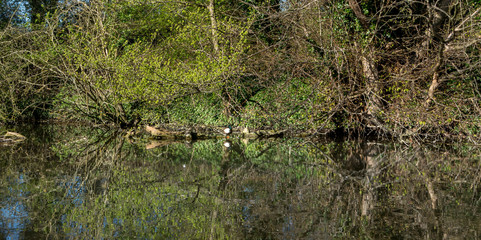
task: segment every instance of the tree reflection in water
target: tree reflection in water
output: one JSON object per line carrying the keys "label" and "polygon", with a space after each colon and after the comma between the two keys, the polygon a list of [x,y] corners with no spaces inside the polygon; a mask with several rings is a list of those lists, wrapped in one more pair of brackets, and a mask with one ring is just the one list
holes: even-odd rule
{"label": "tree reflection in water", "polygon": [[25,126],[15,130],[28,136],[28,140],[17,145],[0,147],[0,225],[2,238],[104,238],[247,239],[404,238],[448,239],[453,237],[476,238],[480,232],[479,203],[480,177],[479,148],[467,145],[433,146],[409,146],[397,143],[384,143],[368,141],[310,141],[303,139],[283,139],[255,141],[230,139],[228,147],[222,139],[186,143],[162,141],[151,143],[141,139],[131,142],[119,131],[67,126],[50,126],[31,128]]}

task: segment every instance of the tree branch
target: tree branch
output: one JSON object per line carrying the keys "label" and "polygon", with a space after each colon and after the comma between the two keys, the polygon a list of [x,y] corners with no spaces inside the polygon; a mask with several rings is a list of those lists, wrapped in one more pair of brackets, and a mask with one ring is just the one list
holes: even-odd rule
{"label": "tree branch", "polygon": [[355,0],[349,0],[349,5],[351,9],[352,9],[354,13],[361,23],[364,28],[368,28],[369,26],[369,21],[367,17],[363,14],[362,10],[359,5],[357,1]]}

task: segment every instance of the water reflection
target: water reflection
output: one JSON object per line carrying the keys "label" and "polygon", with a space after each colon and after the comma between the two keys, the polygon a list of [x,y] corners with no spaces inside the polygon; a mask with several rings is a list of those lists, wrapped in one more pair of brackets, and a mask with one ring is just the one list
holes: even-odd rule
{"label": "water reflection", "polygon": [[8,192],[4,195],[7,196],[2,201],[0,212],[1,216],[0,227],[2,230],[2,234],[5,239],[21,239],[22,234],[25,230],[25,227],[28,222],[28,213],[25,208],[23,201],[25,195],[21,187],[24,182],[24,175],[20,174],[17,179],[14,179],[8,188]]}
{"label": "water reflection", "polygon": [[252,239],[409,238],[448,239],[453,237],[474,238],[480,234],[480,177],[481,167],[478,157],[481,152],[478,148],[464,145],[454,146],[410,146],[388,143],[355,141],[329,142],[295,139],[248,141],[233,138],[194,142],[148,142],[142,139],[126,139],[121,131],[74,127],[48,126],[47,129],[30,131],[27,142],[14,146],[0,147],[0,220],[1,238],[17,239],[30,238],[66,238],[109,239],[113,238],[210,239]]}

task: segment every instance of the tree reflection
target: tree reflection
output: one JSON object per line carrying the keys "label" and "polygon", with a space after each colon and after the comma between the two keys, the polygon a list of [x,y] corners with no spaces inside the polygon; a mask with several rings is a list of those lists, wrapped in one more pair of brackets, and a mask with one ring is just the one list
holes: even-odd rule
{"label": "tree reflection", "polygon": [[[17,236],[50,238],[107,238],[256,239],[379,238],[411,238],[448,239],[453,237],[472,238],[479,234],[479,185],[480,179],[479,148],[463,145],[439,146],[414,146],[368,141],[309,141],[292,139],[252,141],[230,139],[227,147],[224,139],[193,142],[159,142],[156,148],[145,149],[150,143],[144,140],[128,141],[122,131],[81,128],[60,128],[32,134],[28,139],[42,139],[0,149],[0,190],[2,194],[0,209],[11,209],[12,204],[18,202],[23,214],[15,216]],[[14,215],[2,210],[0,228],[7,229],[6,225]],[[21,183],[10,179],[23,179]],[[3,236],[8,234],[4,229]]]}

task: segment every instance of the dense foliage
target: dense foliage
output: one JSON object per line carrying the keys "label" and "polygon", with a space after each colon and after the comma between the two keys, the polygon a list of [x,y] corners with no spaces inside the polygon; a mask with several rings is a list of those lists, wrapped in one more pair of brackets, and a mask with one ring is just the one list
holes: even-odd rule
{"label": "dense foliage", "polygon": [[192,0],[180,2],[174,1],[99,0],[95,1],[44,1],[31,0],[22,2],[2,1],[0,8],[0,123],[55,118],[68,120],[77,119],[129,127],[140,123],[171,123],[219,125],[230,124],[254,127],[309,129],[355,130],[362,133],[373,132],[395,136],[467,136],[475,140],[480,134],[480,50],[481,10],[479,1],[468,0],[410,1],[406,0],[282,1]]}

